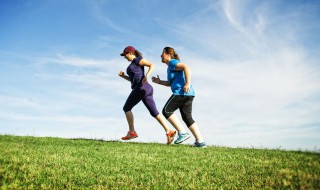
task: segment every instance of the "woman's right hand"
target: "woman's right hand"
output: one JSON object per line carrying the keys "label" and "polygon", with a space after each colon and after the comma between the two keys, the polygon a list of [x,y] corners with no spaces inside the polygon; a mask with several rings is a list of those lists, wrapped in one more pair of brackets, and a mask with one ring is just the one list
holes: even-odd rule
{"label": "woman's right hand", "polygon": [[155,83],[159,84],[161,80],[160,79],[158,74],[157,77],[152,77],[152,81]]}
{"label": "woman's right hand", "polygon": [[120,71],[118,75],[121,77],[124,77],[125,75],[123,71]]}

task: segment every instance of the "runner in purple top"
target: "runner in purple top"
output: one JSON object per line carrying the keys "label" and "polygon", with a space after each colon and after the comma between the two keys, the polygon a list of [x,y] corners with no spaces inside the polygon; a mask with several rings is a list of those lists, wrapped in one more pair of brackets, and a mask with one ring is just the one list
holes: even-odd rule
{"label": "runner in purple top", "polygon": [[[176,131],[170,130],[166,123],[165,119],[163,115],[159,114],[158,110],[157,110],[155,102],[153,98],[153,87],[149,84],[147,80],[153,70],[154,66],[152,63],[147,60],[142,58],[142,54],[132,46],[127,46],[124,50],[120,55],[122,56],[130,62],[131,62],[126,71],[127,75],[125,75],[123,71],[120,71],[119,76],[131,82],[131,88],[132,90],[123,108],[129,125],[129,130],[126,136],[121,138],[124,140],[129,140],[138,137],[137,133],[135,132],[134,123],[134,119],[133,114],[131,110],[136,105],[142,100],[142,101],[149,111],[152,116],[157,119],[157,120],[163,127],[166,132],[167,138],[167,144],[172,143],[176,134]],[[144,66],[149,68],[146,74],[144,72]]]}

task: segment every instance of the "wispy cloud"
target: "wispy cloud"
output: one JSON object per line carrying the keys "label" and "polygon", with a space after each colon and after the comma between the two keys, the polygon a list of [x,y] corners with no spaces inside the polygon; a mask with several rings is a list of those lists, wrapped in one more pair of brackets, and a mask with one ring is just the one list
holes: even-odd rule
{"label": "wispy cloud", "polygon": [[[124,28],[118,24],[115,23],[111,18],[112,15],[108,15],[111,13],[112,13],[112,8],[109,8],[107,1],[90,1],[91,13],[93,16],[95,18],[100,22],[106,26],[109,27],[114,30],[121,33],[126,34],[128,31]],[[105,11],[102,9],[107,7],[111,11]]]}
{"label": "wispy cloud", "polygon": [[38,107],[39,105],[35,102],[34,101],[29,99],[25,97],[19,97],[3,95],[0,95],[0,105],[6,105],[10,104],[10,106],[18,108],[27,108]]}
{"label": "wispy cloud", "polygon": [[95,117],[79,116],[61,115],[49,116],[43,115],[45,116],[38,116],[22,114],[5,113],[1,112],[3,113],[0,113],[0,117],[5,119],[29,121],[35,121],[58,122],[56,123],[60,122],[65,123],[63,122],[72,123],[88,123],[92,124],[103,123],[105,124],[111,121],[114,121],[114,119],[110,118],[99,118]]}
{"label": "wispy cloud", "polygon": [[105,60],[98,60],[90,58],[82,58],[75,56],[68,56],[60,54],[55,55],[57,56],[47,57],[41,57],[36,60],[40,63],[46,64],[47,63],[55,63],[69,65],[77,67],[100,68],[105,68],[109,65],[111,64],[111,63]]}
{"label": "wispy cloud", "polygon": [[123,60],[120,61],[120,57],[109,59],[103,59],[103,60],[73,56],[65,55],[57,54],[59,55],[48,57],[42,57],[37,59],[37,62],[42,65],[53,64],[64,65],[74,67],[68,70],[64,69],[64,72],[55,72],[45,69],[44,69],[43,73],[37,73],[37,77],[38,76],[44,79],[53,80],[59,79],[60,80],[64,80],[64,82],[77,83],[92,89],[96,89],[96,91],[104,91],[123,94],[124,90],[117,87],[123,84],[123,80],[114,80],[119,78],[118,73],[126,67],[126,65],[122,65]]}
{"label": "wispy cloud", "polygon": [[222,1],[222,7],[227,19],[234,28],[239,31],[247,35],[248,35],[245,28],[241,22],[243,18],[240,17],[244,16],[242,14],[243,7],[246,2],[247,1],[240,1],[224,0],[226,1]]}

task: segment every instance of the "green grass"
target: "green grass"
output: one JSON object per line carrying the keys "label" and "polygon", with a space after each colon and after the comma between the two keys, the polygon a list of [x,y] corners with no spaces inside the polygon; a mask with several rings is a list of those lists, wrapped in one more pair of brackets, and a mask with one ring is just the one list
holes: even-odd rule
{"label": "green grass", "polygon": [[249,149],[218,147],[209,147],[205,149],[198,149],[182,145],[168,145],[152,143],[134,143],[112,142],[95,140],[28,137],[21,137],[5,135],[0,135],[0,189],[320,189],[320,157],[319,153],[260,149]]}

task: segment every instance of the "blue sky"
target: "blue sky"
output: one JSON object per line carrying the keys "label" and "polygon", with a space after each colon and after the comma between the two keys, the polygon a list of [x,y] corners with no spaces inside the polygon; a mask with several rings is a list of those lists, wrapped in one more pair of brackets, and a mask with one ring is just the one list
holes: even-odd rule
{"label": "blue sky", "polygon": [[[161,63],[160,55],[165,45],[174,47],[182,60],[192,68],[192,82],[196,92],[193,114],[207,143],[220,146],[320,150],[320,21],[320,3],[314,0],[272,1],[228,0],[215,1],[209,0],[162,0],[111,1],[107,0],[63,0],[51,1],[33,0],[23,1],[0,0],[0,134],[61,137],[68,138],[96,138],[108,140],[117,140],[126,133],[128,129],[122,107],[130,91],[130,84],[118,76],[119,71],[124,71],[129,63],[119,55],[126,45],[132,45],[142,52],[144,57],[156,65],[154,74],[166,78],[166,65]],[[165,142],[164,130],[149,114],[142,102],[133,109],[136,127],[139,137],[134,141],[149,142]],[[171,94],[169,88],[152,84],[155,91],[154,97],[160,111]],[[185,143],[193,143],[194,137]]]}

